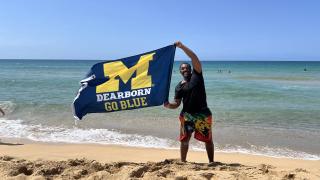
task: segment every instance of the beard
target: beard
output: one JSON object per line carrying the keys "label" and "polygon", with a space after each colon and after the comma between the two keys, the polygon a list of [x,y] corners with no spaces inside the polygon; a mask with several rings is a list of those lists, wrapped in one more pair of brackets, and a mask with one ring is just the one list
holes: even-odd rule
{"label": "beard", "polygon": [[183,72],[182,75],[185,81],[190,81],[191,77],[191,72],[185,71],[187,72]]}

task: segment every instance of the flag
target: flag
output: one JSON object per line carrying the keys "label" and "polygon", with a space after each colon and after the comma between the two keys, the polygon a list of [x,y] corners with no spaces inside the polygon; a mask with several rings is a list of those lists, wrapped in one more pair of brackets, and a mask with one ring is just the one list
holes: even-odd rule
{"label": "flag", "polygon": [[88,113],[95,113],[110,112],[135,109],[161,105],[168,100],[169,91],[175,51],[175,45],[171,45],[156,50],[141,54],[121,59],[102,62],[96,64],[92,66],[85,79],[80,81],[80,88],[77,95],[74,100],[73,105],[73,109],[74,117],[80,120]]}

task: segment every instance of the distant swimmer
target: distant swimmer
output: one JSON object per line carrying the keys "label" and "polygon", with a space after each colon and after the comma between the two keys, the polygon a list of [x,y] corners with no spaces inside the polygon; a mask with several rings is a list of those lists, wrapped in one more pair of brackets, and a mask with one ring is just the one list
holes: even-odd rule
{"label": "distant swimmer", "polygon": [[4,117],[5,113],[0,107],[0,111]]}
{"label": "distant swimmer", "polygon": [[307,68],[304,68],[304,71],[307,71]]}
{"label": "distant swimmer", "polygon": [[231,70],[229,70],[228,73],[231,73]]}

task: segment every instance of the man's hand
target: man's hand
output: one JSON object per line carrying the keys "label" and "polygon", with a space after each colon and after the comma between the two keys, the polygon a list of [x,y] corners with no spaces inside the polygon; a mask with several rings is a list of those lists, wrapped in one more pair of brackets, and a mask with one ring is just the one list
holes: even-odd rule
{"label": "man's hand", "polygon": [[175,46],[181,48],[182,48],[183,44],[179,41],[178,41],[174,43]]}
{"label": "man's hand", "polygon": [[163,106],[164,104],[164,107],[169,108],[169,104],[171,103],[168,102],[164,102]]}
{"label": "man's hand", "polygon": [[164,107],[171,109],[175,109],[180,106],[181,102],[181,99],[174,99],[174,102],[171,103],[167,101],[168,102],[164,102],[163,106],[164,104]]}
{"label": "man's hand", "polygon": [[199,73],[203,72],[202,71],[201,63],[200,62],[196,54],[186,46],[184,45],[179,41],[178,41],[174,43],[175,46],[180,48],[186,53],[187,57],[188,55],[191,59],[194,70],[198,72]]}

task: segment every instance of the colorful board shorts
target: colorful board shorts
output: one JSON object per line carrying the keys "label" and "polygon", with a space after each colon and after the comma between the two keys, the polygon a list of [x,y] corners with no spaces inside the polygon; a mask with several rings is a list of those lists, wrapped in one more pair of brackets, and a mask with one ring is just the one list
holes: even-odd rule
{"label": "colorful board shorts", "polygon": [[181,141],[185,140],[188,136],[188,134],[192,134],[194,131],[194,138],[200,141],[205,142],[211,142],[212,140],[212,129],[211,131],[212,123],[212,115],[207,115],[200,113],[190,114],[186,112],[179,116],[180,124],[181,122],[180,131],[180,141]]}

